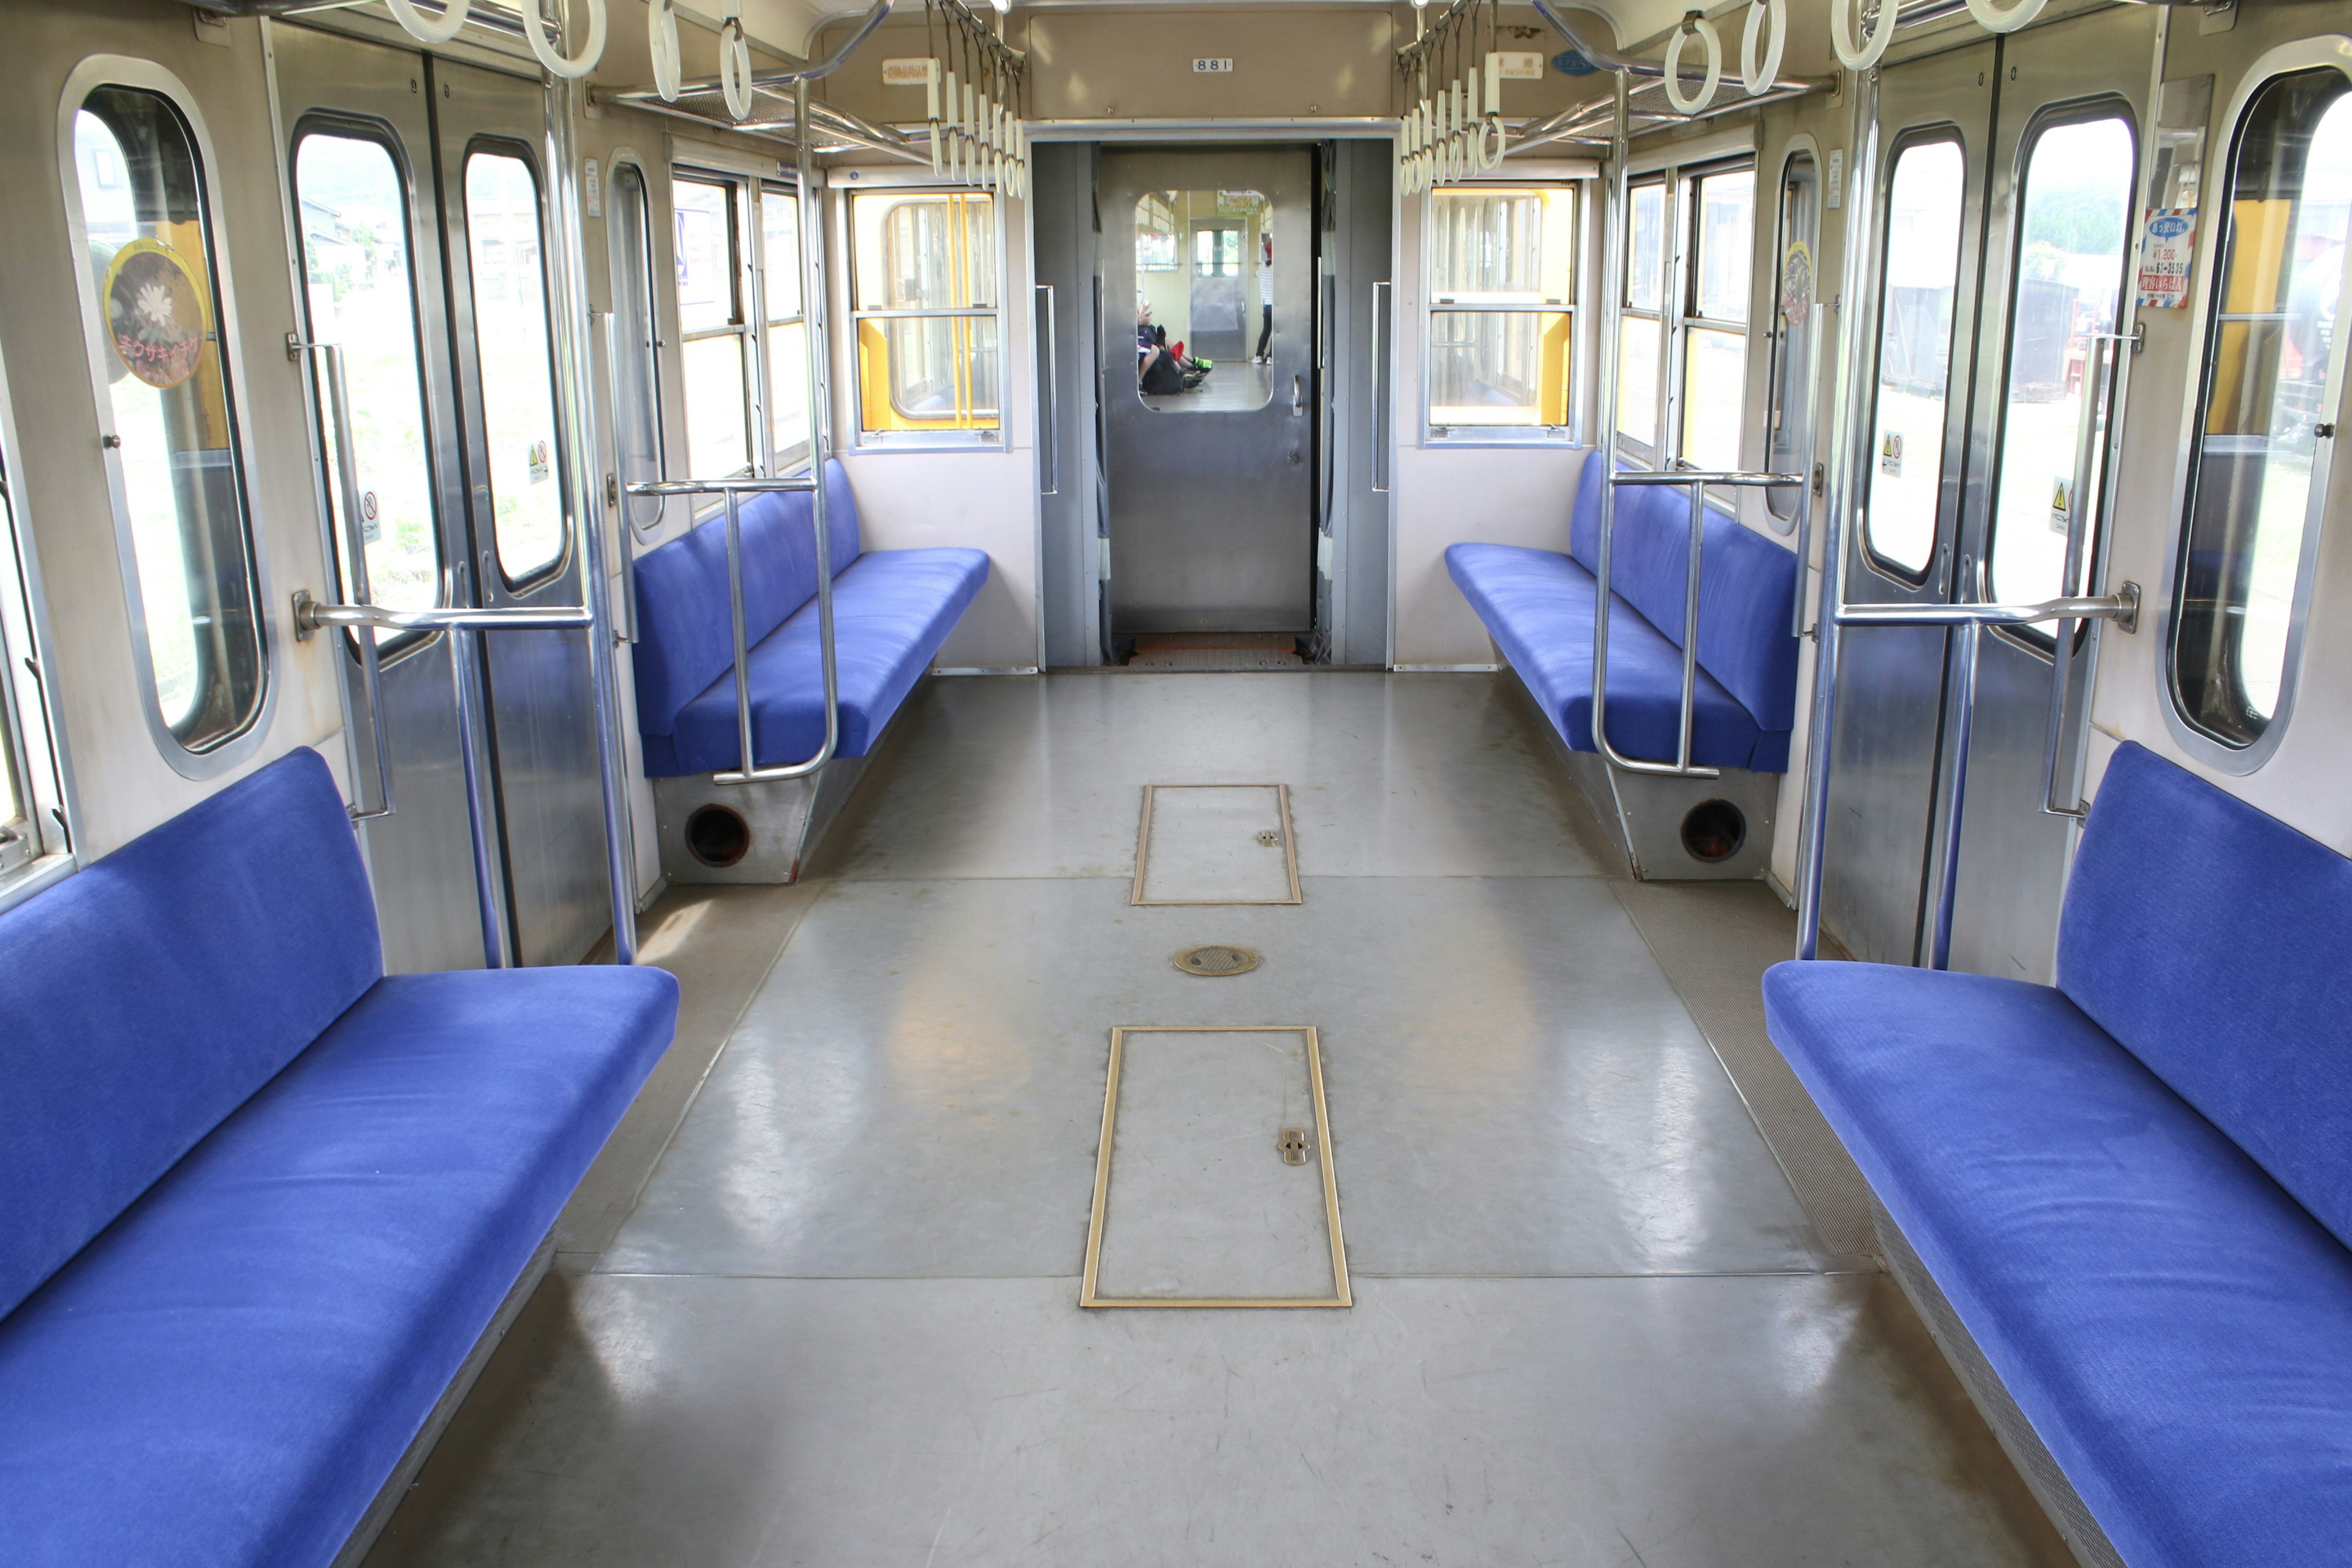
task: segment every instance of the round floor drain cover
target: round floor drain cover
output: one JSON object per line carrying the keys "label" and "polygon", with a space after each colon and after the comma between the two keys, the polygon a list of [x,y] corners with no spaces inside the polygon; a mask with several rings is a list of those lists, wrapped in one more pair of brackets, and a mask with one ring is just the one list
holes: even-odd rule
{"label": "round floor drain cover", "polygon": [[1186,949],[1174,956],[1175,966],[1188,973],[1200,976],[1217,977],[1243,973],[1258,967],[1262,956],[1253,950],[1224,944],[1211,944]]}

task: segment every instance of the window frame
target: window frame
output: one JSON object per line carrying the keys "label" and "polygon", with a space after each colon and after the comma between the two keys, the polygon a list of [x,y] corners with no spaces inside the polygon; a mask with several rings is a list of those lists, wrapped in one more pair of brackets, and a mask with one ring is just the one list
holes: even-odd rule
{"label": "window frame", "polygon": [[[286,191],[289,200],[298,289],[297,310],[305,338],[317,339],[309,295],[308,258],[300,216],[299,152],[306,138],[317,133],[371,142],[385,152],[402,188],[404,234],[409,245],[411,320],[415,342],[428,496],[432,510],[436,585],[434,607],[452,605],[455,579],[441,510],[444,479],[436,432],[431,363],[432,352],[417,272],[416,184],[401,139],[387,122],[372,117],[313,110],[298,118],[288,142],[284,166]],[[312,416],[315,425],[311,447],[329,563],[339,584],[346,583],[341,493],[327,463],[326,441],[332,430],[324,374],[313,377]],[[440,635],[428,629],[377,633],[380,662],[387,663]],[[347,653],[357,661],[360,635],[353,629],[343,635]]]}
{"label": "window frame", "polygon": [[[2211,390],[2207,372],[2216,336],[2223,237],[2231,223],[2200,224],[2191,277],[2203,279],[2194,289],[2189,342],[2196,346],[2194,395],[2184,396],[2180,444],[2171,496],[2174,536],[2166,558],[2158,604],[2163,713],[2168,731],[2189,757],[2219,772],[2243,776],[2260,769],[2276,752],[2292,721],[2298,687],[2337,438],[2330,438],[2323,454],[2315,442],[2311,487],[2284,647],[2278,698],[2262,733],[2245,746],[2231,746],[2189,720],[2182,710],[2174,658],[2185,560],[2191,543],[2197,453]],[[2217,127],[2227,127],[2227,139],[2206,189],[2233,191],[2249,110],[2264,91],[2281,79],[2325,67],[2340,72],[2352,90],[2352,67],[2342,37],[2321,36],[2275,47],[2248,64]],[[2330,346],[2327,383],[2335,387],[2334,412],[2341,426],[2352,363],[2347,361],[2345,301],[2352,288],[2352,267],[2339,279],[2338,329]]]}
{"label": "window frame", "polygon": [[[1624,232],[1612,240],[1621,247],[1618,310],[1620,325],[1616,368],[1618,453],[1654,469],[1665,464],[1677,422],[1679,398],[1669,368],[1675,363],[1674,319],[1678,298],[1680,253],[1678,199],[1683,185],[1675,168],[1669,165],[1629,179],[1626,186]],[[1654,443],[1632,439],[1622,427],[1622,405],[1625,377],[1622,321],[1629,319],[1649,321],[1656,325],[1658,344],[1653,430]],[[1633,304],[1634,226],[1631,216],[1638,191],[1652,187],[1660,191],[1658,303],[1654,310]]]}
{"label": "window frame", "polygon": [[[1581,445],[1591,393],[1591,368],[1584,342],[1588,313],[1585,308],[1591,264],[1592,175],[1573,174],[1538,178],[1482,180],[1473,177],[1433,186],[1423,200],[1421,343],[1419,359],[1422,444],[1428,447],[1523,448]],[[1569,226],[1571,237],[1568,299],[1562,303],[1439,302],[1436,275],[1436,196],[1444,193],[1564,193],[1570,203]],[[1560,425],[1441,425],[1434,420],[1435,318],[1442,313],[1569,317],[1567,422]]]}
{"label": "window frame", "polygon": [[[2125,228],[2115,321],[2118,331],[2134,312],[2135,207],[2146,171],[2142,128],[2128,100],[2112,93],[2044,105],[2029,121],[2017,143],[2010,174],[2009,249],[2000,354],[1992,390],[1992,425],[1985,449],[1984,523],[1980,553],[1986,595],[1998,601],[2000,595],[1996,563],[2011,407],[2010,389],[2016,351],[2026,242],[2025,226],[2032,156],[2050,132],[2113,119],[2122,121],[2132,143],[2132,168],[2126,195]],[[2120,367],[2106,377],[2094,466],[2096,486],[2088,496],[2075,498],[2076,509],[2089,508],[2080,566],[2084,583],[2094,582],[2105,550],[2105,500],[2113,491],[2124,373]],[[2054,633],[2045,626],[1993,626],[1993,635],[2021,644],[2039,658],[2053,658]],[[2078,647],[2089,635],[2090,622],[2076,622],[2072,646]],[[2061,584],[2061,594],[2084,593],[2083,584]]]}
{"label": "window frame", "polygon": [[[149,59],[101,53],[86,58],[69,73],[59,97],[55,143],[69,237],[77,258],[89,255],[89,228],[81,197],[76,146],[76,120],[90,94],[106,86],[149,92],[164,99],[179,115],[195,151],[206,238],[218,349],[253,595],[258,692],[243,726],[203,751],[189,749],[163,718],[155,682],[134,538],[119,446],[101,446],[141,709],[159,752],[174,773],[192,780],[211,780],[246,762],[258,751],[272,724],[280,684],[275,608],[278,603],[249,481],[260,469],[250,423],[240,416],[238,398],[247,378],[233,267],[215,226],[224,209],[215,145],[196,99],[176,74]],[[102,444],[117,435],[102,332],[103,306],[87,265],[73,267],[95,421]]]}
{"label": "window frame", "polygon": [[[675,262],[668,288],[677,326],[675,339],[680,366],[679,389],[681,399],[688,403],[688,440],[692,426],[690,379],[683,370],[686,353],[694,343],[733,336],[738,338],[741,370],[740,403],[748,462],[729,475],[692,474],[693,479],[707,479],[760,473],[766,458],[764,374],[753,322],[759,297],[751,248],[758,244],[750,192],[759,185],[758,174],[683,159],[673,163],[670,169],[670,211],[674,251],[679,205],[676,195],[680,184],[719,186],[727,193],[729,278],[731,295],[728,322],[713,327],[689,328],[678,300]],[[697,506],[697,516],[718,510],[718,503],[706,501]]]}
{"label": "window frame", "polygon": [[[794,282],[800,303],[797,315],[769,317],[766,202],[772,195],[793,202],[800,245],[805,248],[809,239],[806,217],[795,175],[778,174],[755,181],[751,232],[756,252],[752,270],[760,353],[761,443],[765,473],[772,477],[791,474],[809,467],[814,442],[814,410],[803,411],[812,422],[811,437],[790,448],[774,447],[775,366],[767,350],[774,328],[795,325],[803,327],[803,353],[816,353],[814,335],[810,327],[809,278],[805,270]],[[824,286],[821,269],[815,279],[817,288]]]}
{"label": "window frame", "polygon": [[[839,190],[827,237],[845,259],[845,274],[855,413],[852,425],[856,447],[875,450],[1005,450],[1011,417],[1008,303],[1003,298],[985,306],[926,309],[862,309],[859,304],[856,204],[860,197],[902,200],[912,197],[983,196],[989,200],[994,270],[1000,294],[1010,293],[1004,196],[1000,193],[918,180],[903,184],[874,180]],[[927,319],[991,320],[996,325],[995,426],[961,429],[875,430],[866,426],[865,355],[858,352],[860,331],[866,321]],[[1192,261],[1180,246],[1179,265],[1189,268]]]}
{"label": "window frame", "polygon": [[[1746,435],[1744,419],[1754,336],[1754,259],[1759,156],[1751,152],[1675,167],[1666,171],[1675,189],[1668,215],[1673,237],[1668,274],[1670,320],[1664,353],[1667,425],[1660,430],[1674,464],[1685,464],[1686,378],[1694,331],[1738,337],[1741,354],[1740,395],[1742,444]],[[1750,199],[1748,250],[1734,273],[1748,279],[1745,319],[1736,322],[1701,315],[1698,310],[1705,210],[1698,190],[1707,180],[1745,172],[1749,176]],[[1718,489],[1706,489],[1706,503],[1729,515],[1737,516],[1737,494]],[[1743,454],[1735,454],[1731,472],[1743,467]]]}
{"label": "window frame", "polygon": [[[614,475],[624,489],[620,502],[621,514],[640,542],[659,532],[667,512],[667,499],[627,496],[625,487],[641,480],[626,473],[621,426],[626,396],[632,391],[646,399],[653,433],[653,481],[666,481],[670,476],[667,445],[669,432],[664,400],[667,386],[661,357],[668,341],[664,332],[657,214],[653,174],[645,159],[625,147],[608,154],[604,219],[609,280],[614,310],[607,313],[614,337],[606,344],[614,411]],[[639,254],[644,268],[647,342],[646,385],[632,390],[625,385],[618,336],[625,330],[617,310],[623,293],[620,283],[625,256]],[[641,240],[626,232],[617,193],[624,169],[635,176],[643,202],[644,230]],[[637,503],[646,502],[650,516],[640,522]]]}

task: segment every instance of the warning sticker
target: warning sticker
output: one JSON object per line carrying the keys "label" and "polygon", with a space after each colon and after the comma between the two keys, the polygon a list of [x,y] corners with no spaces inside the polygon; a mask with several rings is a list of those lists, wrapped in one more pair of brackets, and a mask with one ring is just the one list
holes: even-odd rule
{"label": "warning sticker", "polygon": [[2148,208],[2137,288],[2137,304],[2142,308],[2175,309],[2185,307],[2196,237],[2196,207]]}

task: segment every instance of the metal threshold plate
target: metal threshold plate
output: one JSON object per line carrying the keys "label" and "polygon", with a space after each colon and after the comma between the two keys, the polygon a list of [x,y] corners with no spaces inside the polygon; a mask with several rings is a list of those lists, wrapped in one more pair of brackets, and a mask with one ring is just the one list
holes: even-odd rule
{"label": "metal threshold plate", "polygon": [[1131,904],[1138,905],[1299,904],[1302,900],[1286,784],[1154,784],[1144,787]]}
{"label": "metal threshold plate", "polygon": [[1344,1308],[1351,1305],[1316,1030],[1304,1025],[1276,1026],[1126,1026],[1112,1030],[1103,1124],[1080,1299],[1084,1308]]}

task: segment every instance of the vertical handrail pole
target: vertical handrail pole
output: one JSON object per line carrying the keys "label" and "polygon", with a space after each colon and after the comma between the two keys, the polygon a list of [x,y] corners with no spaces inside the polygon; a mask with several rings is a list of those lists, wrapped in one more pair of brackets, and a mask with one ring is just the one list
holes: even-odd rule
{"label": "vertical handrail pole", "polygon": [[[589,662],[614,959],[622,966],[636,962],[636,865],[617,669],[616,640],[603,540],[605,529],[594,413],[593,352],[586,325],[589,312],[575,119],[585,108],[585,84],[560,79],[549,95],[548,123],[554,236],[556,364],[563,426],[569,431],[571,523],[589,623],[584,631]],[[630,572],[625,514],[612,520],[621,526],[621,568]]]}
{"label": "vertical handrail pole", "polygon": [[485,969],[509,968],[506,928],[499,900],[498,837],[493,819],[494,808],[488,796],[488,779],[476,732],[482,717],[478,664],[479,633],[470,626],[452,626],[448,632],[455,703],[459,731],[461,770],[466,799]]}
{"label": "vertical handrail pole", "polygon": [[1691,767],[1695,721],[1696,679],[1702,553],[1704,534],[1704,483],[1694,480],[1690,486],[1689,525],[1685,607],[1677,763],[1677,770],[1686,771]]}
{"label": "vertical handrail pole", "polygon": [[1055,286],[1042,284],[1033,286],[1034,296],[1042,296],[1045,310],[1045,339],[1046,372],[1045,382],[1046,416],[1041,422],[1040,438],[1046,444],[1046,479],[1040,493],[1058,496],[1059,459],[1059,417],[1061,404],[1059,386],[1058,325]]}
{"label": "vertical handrail pole", "polygon": [[1942,864],[1929,956],[1931,969],[1948,970],[1962,834],[1982,624],[1971,619],[1958,628],[1961,643],[1956,693],[1957,712],[1952,730],[1955,757]]}
{"label": "vertical handrail pole", "polygon": [[[831,413],[829,404],[830,311],[824,260],[826,237],[823,195],[817,191],[816,172],[809,134],[809,83],[805,76],[794,83],[794,128],[797,179],[801,196],[803,310],[809,328],[804,362],[810,425],[811,498],[815,541],[820,647],[826,730],[821,755],[829,758],[837,749],[839,736],[837,658],[829,547],[828,464],[831,453]],[[744,769],[749,773],[756,765],[749,750],[749,721],[746,717]],[[739,649],[739,689],[745,677]]]}
{"label": "vertical handrail pole", "polygon": [[[1875,358],[1869,350],[1874,311],[1869,293],[1874,249],[1877,74],[1872,70],[1853,74],[1851,136],[1853,163],[1847,173],[1840,312],[1831,461],[1822,509],[1821,578],[1817,599],[1813,697],[1808,727],[1803,807],[1800,828],[1799,926],[1796,958],[1818,958],[1826,832],[1833,750],[1837,668],[1849,522],[1857,504],[1862,465],[1867,461],[1869,437],[1861,426],[1868,402],[1867,374]],[[1800,599],[1805,563],[1800,561]]]}
{"label": "vertical handrail pole", "polygon": [[1592,690],[1590,712],[1593,746],[1608,764],[1610,757],[1605,733],[1608,645],[1612,595],[1612,554],[1618,455],[1618,364],[1625,259],[1630,141],[1629,85],[1625,71],[1613,71],[1614,111],[1604,245],[1599,398],[1602,468],[1599,502]]}
{"label": "vertical handrail pole", "polygon": [[[2074,485],[2069,510],[2067,540],[2059,595],[2065,598],[2087,591],[2083,577],[2089,529],[2092,477],[2097,466],[2094,455],[2101,444],[2094,434],[2100,426],[2100,406],[2107,395],[2106,354],[2112,342],[2120,369],[2122,341],[2104,336],[2094,339],[2094,353],[2084,369],[2084,406],[2078,424]],[[2063,733],[2065,710],[2072,697],[2073,642],[2081,621],[2063,617],[2053,625],[2052,697],[2046,736],[2042,813],[2079,821],[2084,815],[2080,804],[2069,808],[2058,805],[2059,757]]]}
{"label": "vertical handrail pole", "polygon": [[734,678],[740,770],[748,774],[758,766],[754,752],[753,719],[748,676],[748,639],[743,590],[741,536],[738,492],[730,488],[724,491],[724,525]]}

